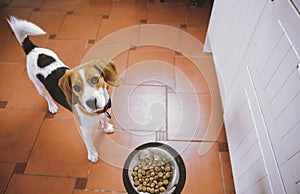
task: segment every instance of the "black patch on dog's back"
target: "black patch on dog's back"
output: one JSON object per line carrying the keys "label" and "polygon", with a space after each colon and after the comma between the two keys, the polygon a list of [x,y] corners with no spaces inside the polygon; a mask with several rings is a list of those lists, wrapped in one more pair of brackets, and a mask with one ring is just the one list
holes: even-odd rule
{"label": "black patch on dog's back", "polygon": [[41,68],[43,68],[47,66],[56,61],[53,57],[50,56],[45,54],[39,54],[37,62],[37,65]]}
{"label": "black patch on dog's back", "polygon": [[43,75],[39,74],[36,75],[39,80],[41,81],[48,91],[49,93],[55,101],[67,109],[72,112],[72,108],[67,102],[66,97],[62,90],[61,89],[58,84],[59,83],[59,79],[66,73],[64,72],[70,68],[64,67],[60,67],[55,70],[49,75],[45,78],[44,79]]}
{"label": "black patch on dog's back", "polygon": [[22,43],[22,46],[25,53],[27,56],[34,48],[38,47],[32,43],[28,36],[27,36]]}

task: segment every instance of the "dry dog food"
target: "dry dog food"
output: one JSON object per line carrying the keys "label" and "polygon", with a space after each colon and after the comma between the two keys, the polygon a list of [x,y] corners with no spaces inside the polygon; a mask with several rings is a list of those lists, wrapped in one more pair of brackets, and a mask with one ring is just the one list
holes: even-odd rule
{"label": "dry dog food", "polygon": [[150,156],[138,161],[136,165],[135,165],[133,169],[132,176],[134,182],[134,186],[137,188],[138,192],[145,192],[153,194],[157,194],[166,191],[167,187],[169,184],[172,178],[172,167],[170,162],[165,158],[164,157]]}

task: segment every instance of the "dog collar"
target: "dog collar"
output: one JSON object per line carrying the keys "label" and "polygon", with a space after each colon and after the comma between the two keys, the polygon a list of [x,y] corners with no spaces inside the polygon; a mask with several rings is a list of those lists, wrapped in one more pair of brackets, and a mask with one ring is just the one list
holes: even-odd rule
{"label": "dog collar", "polygon": [[107,117],[107,118],[111,119],[111,115],[107,112],[111,107],[111,100],[110,97],[107,103],[102,110],[97,111],[97,112],[95,113],[100,114],[104,113]]}

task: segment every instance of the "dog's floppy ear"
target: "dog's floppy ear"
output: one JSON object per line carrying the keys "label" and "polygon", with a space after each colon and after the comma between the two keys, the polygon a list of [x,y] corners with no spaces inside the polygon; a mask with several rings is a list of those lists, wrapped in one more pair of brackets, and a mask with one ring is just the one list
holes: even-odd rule
{"label": "dog's floppy ear", "polygon": [[59,81],[59,86],[65,95],[67,101],[70,106],[74,105],[78,102],[78,98],[74,93],[72,89],[71,72],[70,70],[67,70],[64,76],[61,77]]}
{"label": "dog's floppy ear", "polygon": [[111,85],[116,87],[120,85],[120,82],[118,74],[115,66],[113,62],[111,61],[107,62],[109,63],[102,62],[104,61],[95,60],[95,66],[98,71],[104,77],[104,81]]}

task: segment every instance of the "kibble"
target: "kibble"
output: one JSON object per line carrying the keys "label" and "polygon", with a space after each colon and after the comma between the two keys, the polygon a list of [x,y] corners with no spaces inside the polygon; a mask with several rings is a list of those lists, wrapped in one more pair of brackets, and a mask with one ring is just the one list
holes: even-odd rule
{"label": "kibble", "polygon": [[167,161],[167,159],[163,157],[155,157],[151,156],[138,161],[136,165],[133,168],[132,176],[134,184],[138,192],[146,192],[152,194],[157,194],[165,192],[172,178],[172,170],[171,163]]}

